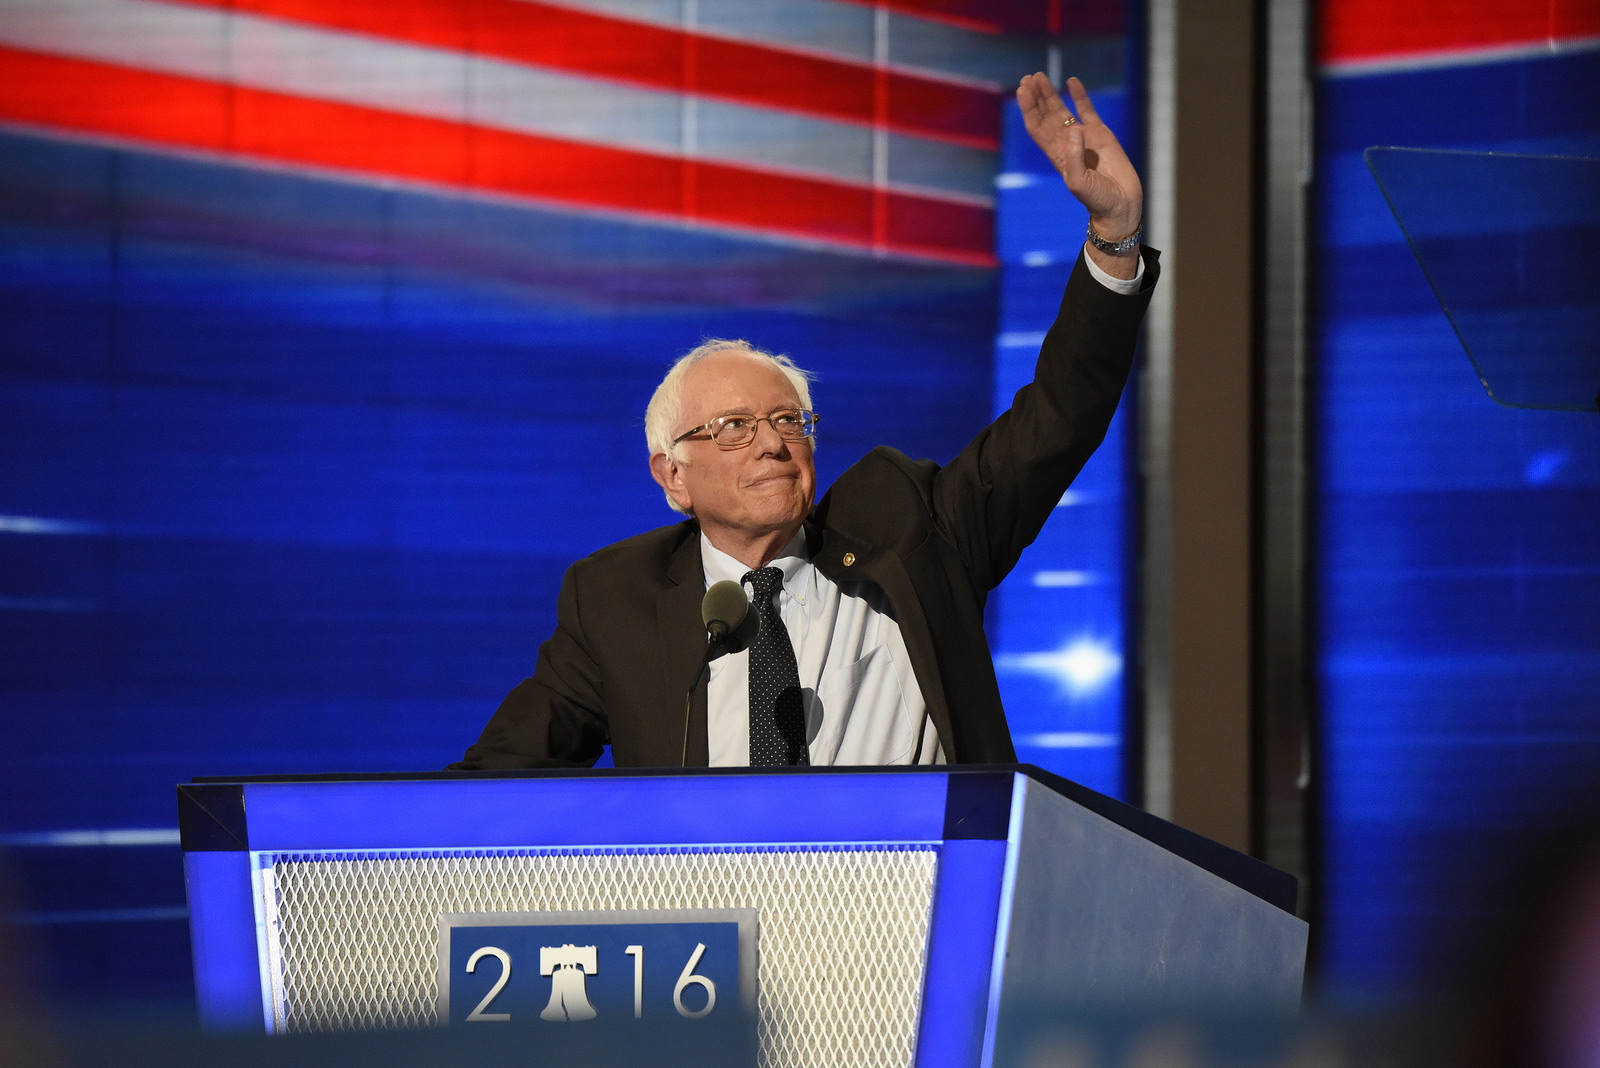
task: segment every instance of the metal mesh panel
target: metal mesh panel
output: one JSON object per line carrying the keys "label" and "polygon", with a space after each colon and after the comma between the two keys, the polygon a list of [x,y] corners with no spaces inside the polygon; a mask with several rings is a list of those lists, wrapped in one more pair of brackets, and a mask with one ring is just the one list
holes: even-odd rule
{"label": "metal mesh panel", "polygon": [[759,1059],[762,1066],[908,1066],[913,1059],[937,853],[931,846],[862,850],[767,850],[610,852],[530,851],[443,855],[388,854],[284,855],[263,858],[269,954],[280,1031],[429,1027],[436,1025],[438,923],[445,912],[543,911],[752,907],[759,910]]}

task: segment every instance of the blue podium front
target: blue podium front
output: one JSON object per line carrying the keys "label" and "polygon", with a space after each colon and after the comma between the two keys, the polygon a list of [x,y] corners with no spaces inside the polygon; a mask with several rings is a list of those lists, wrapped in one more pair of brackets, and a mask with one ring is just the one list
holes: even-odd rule
{"label": "blue podium front", "polygon": [[517,1028],[569,1037],[579,1027],[654,1025],[662,1035],[719,1036],[736,1049],[744,1026],[762,1064],[988,1065],[1008,1017],[1043,1004],[1225,1002],[1258,1009],[1298,1002],[1306,926],[1292,915],[1294,883],[1263,865],[1066,781],[1029,768],[984,769],[478,773],[196,781],[178,788],[198,999],[207,1026],[273,1032],[416,1028]]}

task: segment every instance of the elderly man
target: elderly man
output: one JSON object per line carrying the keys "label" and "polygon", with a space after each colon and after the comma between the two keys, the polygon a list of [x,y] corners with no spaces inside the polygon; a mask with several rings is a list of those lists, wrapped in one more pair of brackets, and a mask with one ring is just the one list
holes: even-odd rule
{"label": "elderly man", "polygon": [[[506,698],[458,769],[592,764],[610,743],[617,766],[856,765],[1015,760],[982,623],[985,600],[1032,540],[1106,431],[1132,362],[1138,328],[1158,271],[1155,254],[1139,247],[1143,193],[1138,176],[1076,78],[1069,81],[1076,117],[1042,74],[1024,78],[1016,95],[1028,130],[1090,213],[1090,232],[1029,386],[945,468],[880,447],[854,465],[814,504],[813,416],[806,377],[793,363],[738,342],[708,342],[679,360],[657,390],[646,417],[651,474],[686,521],[612,545],[573,565],[562,584],[556,632],[541,648],[534,673]],[[707,659],[701,600],[713,582],[742,582],[762,626],[750,648]]]}

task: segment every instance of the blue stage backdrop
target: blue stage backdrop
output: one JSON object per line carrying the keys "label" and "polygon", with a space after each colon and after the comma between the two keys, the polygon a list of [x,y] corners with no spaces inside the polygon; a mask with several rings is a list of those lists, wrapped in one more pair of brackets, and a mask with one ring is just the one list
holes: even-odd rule
{"label": "blue stage backdrop", "polygon": [[[700,1],[693,26],[658,4],[425,1],[438,20],[390,17],[388,3],[78,1],[54,11],[25,3],[0,22],[0,537],[0,700],[7,730],[0,822],[14,927],[31,946],[44,985],[75,1000],[187,998],[191,978],[172,785],[196,775],[434,769],[458,757],[549,635],[560,574],[573,559],[646,527],[676,521],[646,472],[643,407],[669,360],[709,336],[744,337],[815,369],[822,486],[874,444],[948,460],[1022,380],[1081,238],[1082,217],[1014,121],[1004,82],[1046,65],[1049,33],[1075,34],[1070,66],[1103,88],[1101,110],[1120,118],[1120,7],[1078,5],[1068,26],[1051,3],[943,3],[961,24],[832,0],[756,5]],[[996,602],[990,624],[1024,758],[1119,794],[1124,502],[1120,428]],[[772,77],[730,78],[711,55],[762,59]],[[505,22],[451,39],[450,19],[470,10]],[[553,39],[609,45],[551,51]]]}
{"label": "blue stage backdrop", "polygon": [[[1019,761],[1039,765],[1113,796],[1125,797],[1124,717],[1131,695],[1124,673],[1128,597],[1137,574],[1136,541],[1127,528],[1137,513],[1130,476],[1136,441],[1131,426],[1136,399],[1130,387],[1102,445],[1073,484],[1035,544],[991,599],[988,631]],[[995,414],[1008,407],[1015,390],[1031,379],[1038,350],[1081,246],[1087,214],[1066,192],[1057,172],[1031,142],[1015,109],[1007,110],[1002,171],[997,190],[997,249],[1001,264],[1000,327],[995,344]],[[1112,128],[1133,137],[1124,90],[1109,87],[1094,93],[1095,108]]]}
{"label": "blue stage backdrop", "polygon": [[[1515,874],[1507,858],[1576,806],[1592,801],[1600,752],[1600,423],[1595,414],[1507,410],[1487,398],[1361,156],[1372,144],[1600,157],[1600,50],[1541,43],[1508,53],[1332,57],[1319,83],[1316,220],[1317,258],[1315,361],[1318,676],[1321,692],[1321,975],[1328,991],[1342,998],[1430,996],[1461,974],[1485,948],[1491,891]],[[1558,265],[1582,222],[1574,218],[1539,247],[1540,264],[1526,264],[1546,305],[1593,316],[1593,278],[1563,277]],[[1460,236],[1463,253],[1483,257],[1486,279],[1520,269],[1503,228],[1483,217]],[[1490,37],[1506,5],[1482,5]],[[1440,33],[1476,33],[1441,15]],[[1543,28],[1543,4],[1519,6]],[[1540,190],[1505,189],[1506,198],[1540,197]],[[1380,34],[1387,23],[1361,23]]]}

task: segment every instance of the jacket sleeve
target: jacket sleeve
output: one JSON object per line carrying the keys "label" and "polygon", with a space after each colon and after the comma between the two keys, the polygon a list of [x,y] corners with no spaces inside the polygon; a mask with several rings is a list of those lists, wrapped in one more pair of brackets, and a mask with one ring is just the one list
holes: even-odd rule
{"label": "jacket sleeve", "polygon": [[1116,293],[1093,278],[1080,255],[1067,284],[1056,319],[1042,345],[1033,381],[1016,392],[1012,405],[935,476],[931,501],[937,528],[960,552],[977,587],[989,590],[1000,583],[1038,533],[1064,493],[1105,435],[1133,364],[1139,328],[1159,272],[1157,251],[1146,247],[1143,289],[1132,296]]}
{"label": "jacket sleeve", "polygon": [[608,725],[603,709],[600,674],[584,631],[575,565],[566,572],[558,599],[556,630],[540,649],[533,676],[525,679],[504,699],[483,730],[478,741],[467,750],[463,760],[449,766],[449,770],[466,770],[593,766],[609,739]]}

